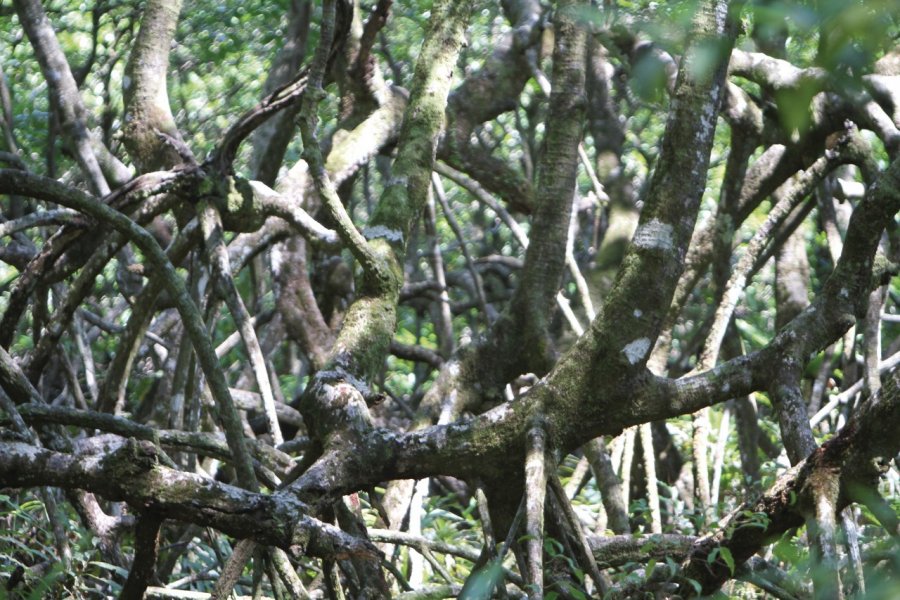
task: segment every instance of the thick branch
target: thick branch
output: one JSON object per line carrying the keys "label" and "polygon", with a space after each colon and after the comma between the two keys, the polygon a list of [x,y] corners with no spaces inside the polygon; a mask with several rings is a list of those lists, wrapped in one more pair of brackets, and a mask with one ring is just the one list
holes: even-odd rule
{"label": "thick branch", "polygon": [[[836,475],[840,489],[834,508],[839,511],[852,501],[865,499],[890,460],[900,451],[900,437],[895,435],[896,424],[900,421],[900,372],[894,371],[888,379],[881,397],[864,405],[835,437],[829,440],[807,458],[791,469],[758,501],[741,506],[732,514],[721,529],[696,541],[685,567],[684,576],[700,582],[703,594],[710,594],[731,577],[730,568],[721,560],[710,563],[707,558],[716,546],[728,547],[736,563],[740,564],[787,530],[802,525],[806,518],[817,516],[820,489],[816,484],[817,478],[831,479],[832,474]],[[694,594],[690,584],[683,584],[682,592]]]}
{"label": "thick branch", "polygon": [[146,3],[140,29],[127,64],[123,84],[125,111],[123,133],[123,140],[127,149],[139,171],[144,172],[169,168],[185,161],[172,144],[165,139],[170,138],[181,147],[185,147],[171,112],[166,85],[169,54],[182,4],[181,0],[152,0]]}
{"label": "thick branch", "polygon": [[41,5],[38,0],[16,0],[15,7],[21,23],[33,46],[49,89],[51,104],[58,116],[67,142],[71,145],[77,161],[89,182],[94,193],[102,196],[108,194],[110,189],[102,173],[92,146],[86,123],[87,114],[70,67],[56,37],[54,30]]}
{"label": "thick branch", "polygon": [[48,485],[70,489],[85,489],[102,495],[108,499],[124,501],[136,508],[148,508],[161,517],[212,527],[238,539],[249,538],[265,545],[274,545],[296,556],[308,555],[331,559],[352,556],[374,558],[379,552],[372,545],[308,516],[307,506],[286,494],[262,495],[224,484],[202,476],[159,466],[156,450],[152,443],[116,438],[109,441],[102,455],[77,456],[49,451],[19,442],[8,442],[0,445],[0,478],[6,487],[29,487]]}
{"label": "thick branch", "polygon": [[[220,434],[161,429],[138,423],[122,417],[107,414],[64,407],[54,407],[32,401],[28,403],[19,405],[18,410],[24,420],[32,424],[41,424],[52,423],[79,427],[89,430],[93,429],[139,440],[152,441],[166,447],[182,451],[195,452],[232,462],[233,458],[227,444]],[[247,441],[256,457],[268,467],[278,471],[284,470],[290,467],[292,462],[290,457],[266,444],[251,440]]]}

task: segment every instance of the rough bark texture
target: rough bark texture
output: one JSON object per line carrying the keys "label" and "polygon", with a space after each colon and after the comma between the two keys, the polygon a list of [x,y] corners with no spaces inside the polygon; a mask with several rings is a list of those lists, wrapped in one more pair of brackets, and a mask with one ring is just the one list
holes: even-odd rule
{"label": "rough bark texture", "polygon": [[185,145],[170,109],[166,84],[169,61],[169,53],[182,4],[181,0],[152,0],[146,3],[139,33],[133,50],[130,56],[123,83],[125,107],[124,141],[132,160],[142,173],[172,167],[181,163],[185,160],[177,150],[175,144]]}
{"label": "rough bark texture", "polygon": [[[175,121],[167,91],[191,89],[169,76],[169,50],[192,47],[180,0],[151,0],[137,13],[118,3],[92,7],[90,55],[73,70],[40,2],[15,0],[16,15],[47,85],[55,131],[12,135],[29,118],[3,85],[0,187],[0,259],[17,267],[0,270],[0,479],[4,488],[63,487],[108,560],[129,570],[122,597],[143,597],[183,559],[158,553],[188,551],[195,531],[169,528],[169,519],[217,531],[238,541],[214,593],[235,590],[250,556],[262,561],[253,583],[276,595],[382,598],[402,590],[421,598],[460,592],[461,572],[432,553],[455,555],[476,565],[462,589],[504,595],[503,580],[533,596],[706,596],[736,577],[781,597],[803,597],[809,590],[755,555],[784,533],[803,525],[818,570],[812,578],[816,596],[838,598],[867,584],[852,513],[837,514],[851,502],[865,503],[891,536],[899,522],[876,486],[899,449],[900,393],[895,317],[900,179],[900,81],[895,50],[846,85],[855,68],[829,69],[836,18],[823,25],[819,58],[806,62],[787,41],[794,22],[765,25],[775,0],[754,4],[754,37],[737,45],[740,2],[699,1],[686,37],[657,44],[632,7],[563,0],[548,9],[535,0],[505,0],[497,8],[436,0],[427,19],[387,0],[369,5],[351,0],[291,1],[279,47],[253,48],[272,62],[260,100],[235,87],[241,106],[217,98],[210,123]],[[467,522],[474,489],[486,546],[473,530],[449,544],[422,531],[440,509]],[[65,563],[72,555],[54,493],[43,491],[51,546]],[[716,526],[709,523],[737,495],[721,487],[725,476],[745,478],[744,503]],[[783,450],[794,465],[763,493],[759,478]],[[377,549],[370,539],[415,548],[409,568]],[[724,461],[731,414],[737,423],[741,470]],[[106,147],[87,133],[94,101],[103,103]],[[93,89],[117,78],[127,54],[122,96],[96,98]],[[721,418],[711,487],[707,448],[714,419]],[[658,533],[687,523],[681,508],[698,516],[691,537]],[[139,176],[112,156],[120,138]],[[686,416],[694,415],[693,470],[680,458],[691,452]],[[18,74],[22,47],[11,53],[16,85],[39,76]],[[444,507],[423,500],[437,490],[454,498]],[[447,581],[438,591],[423,585],[423,572]],[[849,569],[843,566],[841,528],[848,530]],[[485,43],[465,44],[469,31],[489,32]],[[643,562],[643,576],[612,569]],[[835,376],[845,391],[825,399]],[[501,559],[511,550],[519,563],[508,570]],[[600,492],[601,507],[578,504]],[[769,439],[770,422],[781,430],[778,444]],[[671,8],[647,7],[644,20]]]}

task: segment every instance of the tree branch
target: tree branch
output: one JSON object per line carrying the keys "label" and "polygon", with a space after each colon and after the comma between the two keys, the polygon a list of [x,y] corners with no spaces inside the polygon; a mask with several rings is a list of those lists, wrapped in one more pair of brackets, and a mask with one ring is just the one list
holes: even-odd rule
{"label": "tree branch", "polygon": [[243,435],[241,424],[228,389],[224,375],[218,365],[208,332],[198,309],[191,298],[185,285],[153,236],[125,216],[76,189],[68,187],[54,180],[27,174],[18,171],[0,170],[0,190],[7,191],[55,202],[84,213],[112,227],[126,236],[144,252],[147,259],[172,295],[219,408],[229,446],[233,453],[241,482],[250,489],[256,489],[257,485]]}
{"label": "tree branch", "polygon": [[169,103],[167,89],[167,77],[169,54],[182,4],[182,0],[150,0],[145,5],[140,29],[127,63],[123,83],[125,114],[123,130],[123,139],[126,149],[140,173],[173,167],[186,161],[173,145],[165,140],[170,139],[183,148],[187,148],[175,123]]}
{"label": "tree branch", "polygon": [[21,23],[34,49],[49,89],[51,103],[60,121],[66,141],[72,148],[78,162],[94,193],[104,197],[111,190],[102,173],[91,143],[90,136],[85,122],[87,114],[70,67],[56,37],[54,30],[41,5],[38,0],[16,0],[14,4]]}
{"label": "tree branch", "polygon": [[151,508],[158,516],[215,528],[238,539],[251,539],[265,545],[274,545],[297,557],[305,554],[322,558],[343,558],[351,556],[375,558],[379,551],[370,543],[351,536],[330,525],[309,517],[307,506],[285,493],[267,495],[251,492],[198,475],[175,470],[159,465],[157,451],[152,443],[115,438],[108,439],[101,455],[78,456],[54,452],[19,442],[0,443],[0,477],[8,487],[30,487],[45,485],[70,489],[86,489],[112,500],[124,501],[136,508]]}

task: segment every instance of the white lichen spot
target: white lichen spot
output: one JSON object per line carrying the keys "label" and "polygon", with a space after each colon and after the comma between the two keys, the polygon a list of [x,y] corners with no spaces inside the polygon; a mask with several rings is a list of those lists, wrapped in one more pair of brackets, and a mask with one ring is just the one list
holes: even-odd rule
{"label": "white lichen spot", "polygon": [[279,273],[282,271],[285,261],[285,257],[282,251],[282,244],[274,244],[270,251],[270,264],[275,273]]}
{"label": "white lichen spot", "polygon": [[31,460],[37,460],[41,455],[41,450],[37,447],[30,444],[27,444],[15,442],[8,443],[7,454],[10,455],[15,454]]}
{"label": "white lichen spot", "polygon": [[655,218],[637,228],[632,241],[635,246],[642,248],[666,251],[674,250],[673,227],[656,219]]}
{"label": "white lichen spot", "polygon": [[446,402],[442,408],[439,417],[438,424],[442,425],[450,423],[454,420],[455,412],[455,402]]}
{"label": "white lichen spot", "polygon": [[510,416],[511,408],[508,403],[504,403],[485,413],[484,416],[490,423],[498,423],[506,419]]}
{"label": "white lichen spot", "polygon": [[131,79],[129,76],[125,75],[122,82],[123,88],[124,90],[128,90],[130,88],[131,84]]}
{"label": "white lichen spot", "polygon": [[844,298],[848,298],[849,297],[849,293],[847,289],[845,288],[841,288],[839,293],[840,297]]}
{"label": "white lichen spot", "polygon": [[622,350],[631,365],[635,364],[645,357],[650,347],[650,339],[645,337],[633,341],[625,346]]}
{"label": "white lichen spot", "polygon": [[382,225],[376,225],[378,226],[366,227],[363,232],[366,239],[370,240],[378,238],[384,238],[391,242],[403,243],[403,234],[400,230],[392,229]]}

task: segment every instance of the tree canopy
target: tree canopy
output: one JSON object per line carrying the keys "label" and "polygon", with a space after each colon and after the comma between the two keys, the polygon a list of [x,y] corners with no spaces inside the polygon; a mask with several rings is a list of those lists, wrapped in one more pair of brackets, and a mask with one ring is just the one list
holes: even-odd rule
{"label": "tree canopy", "polygon": [[894,0],[711,0],[645,1],[433,0],[125,1],[1,0],[0,10],[0,467],[0,597],[247,598],[896,598],[900,593],[900,220],[900,8]]}

